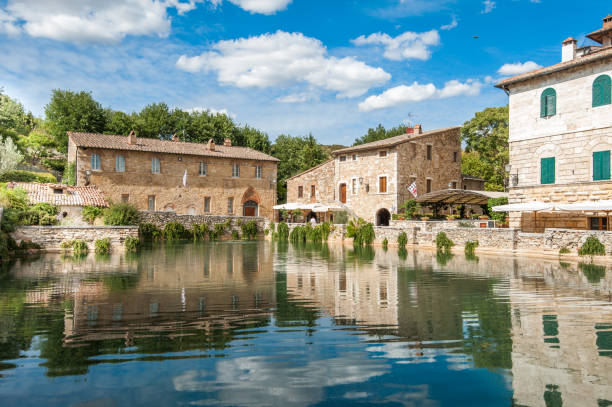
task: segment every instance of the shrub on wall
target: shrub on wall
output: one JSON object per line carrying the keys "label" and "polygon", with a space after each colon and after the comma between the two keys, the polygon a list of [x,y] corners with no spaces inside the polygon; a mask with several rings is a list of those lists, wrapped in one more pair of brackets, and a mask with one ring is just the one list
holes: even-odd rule
{"label": "shrub on wall", "polygon": [[451,248],[455,244],[448,237],[445,232],[439,232],[436,237],[436,246],[438,251],[443,251],[449,253]]}
{"label": "shrub on wall", "polygon": [[245,222],[240,226],[242,231],[242,235],[245,240],[250,240],[256,238],[258,233],[258,229],[257,222],[253,220],[248,220],[250,221]]}
{"label": "shrub on wall", "polygon": [[204,223],[199,225],[194,223],[192,231],[193,239],[196,241],[203,241],[209,233],[209,229],[208,225]]}
{"label": "shrub on wall", "polygon": [[95,206],[84,206],[82,212],[82,219],[89,223],[89,224],[93,224],[96,218],[101,217],[103,214],[103,209],[99,207]]}
{"label": "shrub on wall", "polygon": [[162,234],[165,240],[172,241],[184,239],[186,235],[186,230],[183,225],[177,222],[169,222],[163,227]]}
{"label": "shrub on wall", "polygon": [[95,241],[95,253],[98,254],[109,254],[111,250],[111,242],[110,238],[102,238],[104,239],[99,239]]}
{"label": "shrub on wall", "polygon": [[352,238],[355,245],[369,245],[373,242],[375,238],[375,234],[373,224],[360,218],[356,220],[356,221],[352,219],[347,225],[347,237]]}
{"label": "shrub on wall", "polygon": [[289,229],[288,225],[284,222],[280,222],[277,228],[278,232],[278,240],[281,241],[287,241],[289,238]]}
{"label": "shrub on wall", "polygon": [[232,240],[240,240],[240,235],[238,231],[236,230],[232,230],[231,234],[232,236]]}
{"label": "shrub on wall", "polygon": [[464,250],[467,257],[468,256],[474,256],[475,252],[475,249],[479,246],[479,242],[477,240],[475,241],[466,241]]}
{"label": "shrub on wall", "polygon": [[419,204],[413,199],[411,199],[407,201],[401,206],[399,207],[400,211],[404,213],[406,218],[408,219],[412,219],[416,217],[418,212],[420,212],[421,208]]}
{"label": "shrub on wall", "polygon": [[140,246],[140,242],[139,239],[131,236],[127,236],[125,240],[125,248],[127,252],[134,252],[138,251]]}
{"label": "shrub on wall", "polygon": [[408,241],[407,236],[407,235],[405,232],[401,232],[398,236],[397,240],[398,244],[400,247],[404,247],[406,246]]}
{"label": "shrub on wall", "polygon": [[144,241],[148,241],[159,240],[162,236],[162,231],[158,227],[151,223],[141,223],[139,226],[139,237]]}
{"label": "shrub on wall", "polygon": [[104,225],[122,226],[139,225],[139,214],[137,209],[132,205],[128,203],[118,203],[110,205],[110,207],[104,210]]}
{"label": "shrub on wall", "polygon": [[88,253],[88,247],[85,241],[78,239],[74,239],[71,244],[74,254],[78,256],[79,255],[84,255]]}
{"label": "shrub on wall", "polygon": [[605,255],[605,247],[599,240],[596,236],[592,235],[587,238],[585,242],[578,250],[578,254],[581,256],[586,256]]}
{"label": "shrub on wall", "polygon": [[76,185],[76,166],[74,162],[71,162],[66,165],[64,169],[64,175],[63,173],[62,183],[73,186]]}

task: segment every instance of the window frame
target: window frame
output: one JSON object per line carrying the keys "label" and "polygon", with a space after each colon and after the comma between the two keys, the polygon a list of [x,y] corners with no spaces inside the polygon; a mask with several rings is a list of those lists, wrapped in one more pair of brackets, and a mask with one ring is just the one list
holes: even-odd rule
{"label": "window frame", "polygon": [[602,151],[593,151],[592,155],[593,167],[593,175],[592,177],[593,181],[603,181],[611,179],[610,162],[610,150],[604,150]]}
{"label": "window frame", "polygon": [[90,170],[95,171],[101,171],[101,159],[100,154],[96,153],[92,153],[90,159]]}
{"label": "window frame", "polygon": [[557,99],[556,90],[553,88],[548,88],[541,92],[541,107],[540,118],[547,118],[552,117],[556,115],[556,103]]}
{"label": "window frame", "polygon": [[433,191],[433,180],[431,178],[427,178],[426,181],[426,193],[429,193]]}
{"label": "window frame", "polygon": [[202,160],[199,164],[198,176],[206,177],[208,174],[208,166],[207,162],[203,161]]}
{"label": "window frame", "polygon": [[125,172],[125,157],[122,155],[116,155],[115,166],[115,172]]}
{"label": "window frame", "polygon": [[380,150],[379,153],[379,158],[386,158],[388,155],[388,151],[386,150]]}
{"label": "window frame", "polygon": [[203,212],[206,213],[210,213],[211,211],[211,197],[204,197],[204,205]]}
{"label": "window frame", "polygon": [[312,184],[314,185],[311,185],[310,198],[315,198],[316,196],[316,185]]}
{"label": "window frame", "polygon": [[[556,180],[556,160],[554,156],[552,157],[540,157],[540,185],[551,185],[555,184]],[[551,167],[550,169],[551,164],[552,163],[552,175],[550,171]]]}
{"label": "window frame", "polygon": [[[379,175],[378,178],[378,193],[380,194],[384,194],[388,193],[389,188],[388,187],[389,180],[387,175]],[[383,188],[382,187],[383,185],[382,180],[384,180],[384,191],[382,190]]]}
{"label": "window frame", "polygon": [[303,186],[298,186],[298,198],[303,198]]}
{"label": "window frame", "polygon": [[234,213],[234,197],[228,197],[227,204],[227,206],[228,214],[233,215]]}
{"label": "window frame", "polygon": [[426,160],[431,161],[432,161],[433,155],[433,145],[431,144],[427,144],[426,147]]}
{"label": "window frame", "polygon": [[151,165],[152,165],[151,169],[151,173],[154,174],[161,174],[161,160],[157,157],[152,157]]}
{"label": "window frame", "polygon": [[457,151],[454,151],[453,154],[453,162],[456,163],[458,162],[458,155],[459,155]]}
{"label": "window frame", "polygon": [[255,178],[257,179],[261,179],[263,174],[263,167],[260,165],[256,165],[255,168]]}
{"label": "window frame", "polygon": [[358,195],[359,193],[359,185],[358,178],[352,178],[351,181],[351,194],[354,195]]}
{"label": "window frame", "polygon": [[240,165],[236,163],[233,163],[232,166],[232,178],[240,178]]}
{"label": "window frame", "polygon": [[[157,211],[156,210],[156,196],[154,195],[148,195],[147,200],[147,205],[148,211],[153,212]],[[153,203],[152,208],[151,210],[151,202]]]}
{"label": "window frame", "polygon": [[346,155],[343,155],[339,156],[339,161],[342,162],[346,162]]}
{"label": "window frame", "polygon": [[592,90],[592,107],[598,107],[612,104],[612,80],[609,75],[604,74],[599,76],[593,81]]}

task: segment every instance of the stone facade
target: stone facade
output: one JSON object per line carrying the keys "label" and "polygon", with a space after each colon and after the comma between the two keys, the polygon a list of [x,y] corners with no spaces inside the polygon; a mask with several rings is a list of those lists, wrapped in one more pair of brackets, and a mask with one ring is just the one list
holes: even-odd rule
{"label": "stone facade", "polygon": [[[232,158],[226,155],[214,156],[205,156],[197,154],[151,151],[136,151],[106,148],[79,147],[71,136],[69,143],[68,161],[76,163],[77,185],[93,184],[102,190],[108,200],[114,202],[127,201],[143,211],[170,211],[180,214],[242,215],[246,213],[244,207],[245,202],[256,202],[255,216],[272,218],[276,197],[277,162],[275,158],[264,159]],[[100,170],[91,170],[91,154],[98,154],[100,158]],[[117,156],[123,156],[125,164],[125,171],[118,172],[115,165]],[[159,159],[160,169],[159,173],[152,173],[152,160],[155,158]],[[206,163],[206,175],[200,175],[200,163]],[[239,176],[233,173],[234,165],[239,165]],[[186,186],[182,185],[186,173]],[[257,167],[261,168],[261,173],[257,173]],[[207,208],[205,201],[209,198]],[[233,147],[225,146],[226,150]],[[128,143],[127,136],[124,143]],[[242,151],[246,149],[237,147]]]}
{"label": "stone facade", "polygon": [[[333,160],[291,178],[287,180],[288,202],[307,203],[318,202],[322,203],[343,202],[356,216],[381,225],[380,213],[390,214],[397,213],[399,207],[406,201],[413,198],[407,187],[416,180],[419,195],[436,190],[451,188],[462,189],[460,127],[456,127],[423,133],[416,132],[333,152]],[[310,196],[313,185],[315,189],[315,197]]]}
{"label": "stone facade", "polygon": [[116,249],[123,250],[125,238],[129,236],[138,238],[138,226],[82,226],[78,227],[58,226],[19,226],[11,235],[18,243],[22,241],[29,241],[38,244],[45,250],[60,250],[60,244],[65,241],[70,241],[75,239],[79,239],[85,241],[92,252],[95,248],[94,244],[96,240],[107,238],[111,238],[111,246],[115,251]]}
{"label": "stone facade", "polygon": [[170,212],[141,212],[140,217],[140,221],[143,223],[151,223],[160,228],[163,228],[168,222],[176,222],[181,224],[190,230],[195,225],[207,224],[209,227],[219,223],[224,223],[228,220],[232,220],[232,230],[240,231],[239,222],[246,222],[252,220],[256,220],[259,231],[263,231],[265,222],[265,218],[261,217],[237,217],[225,216],[203,215],[180,215]]}

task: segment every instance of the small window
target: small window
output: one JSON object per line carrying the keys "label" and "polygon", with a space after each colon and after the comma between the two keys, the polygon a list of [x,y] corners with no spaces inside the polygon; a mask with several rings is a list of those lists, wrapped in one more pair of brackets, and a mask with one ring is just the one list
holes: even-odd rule
{"label": "small window", "polygon": [[95,153],[91,155],[91,170],[99,170],[101,169],[100,160],[100,155]]}
{"label": "small window", "polygon": [[256,166],[255,169],[255,178],[261,179],[262,177],[262,166]]}
{"label": "small window", "polygon": [[426,159],[428,160],[432,160],[432,145],[427,145],[426,155]]}
{"label": "small window", "polygon": [[610,150],[605,151],[593,152],[593,181],[606,180],[610,180]]}
{"label": "small window", "polygon": [[53,191],[54,194],[63,194],[64,192],[65,191],[61,188],[54,188]]}
{"label": "small window", "polygon": [[611,104],[612,85],[610,76],[606,75],[601,75],[594,81],[593,86],[593,97],[592,106],[595,107]]}
{"label": "small window", "polygon": [[210,213],[211,197],[205,197],[204,200],[204,212],[206,213]]}
{"label": "small window", "polygon": [[458,160],[458,152],[454,151],[456,152],[453,152],[453,162],[455,162],[455,164]]}
{"label": "small window", "polygon": [[339,162],[345,162],[346,160],[346,156],[340,156],[339,160],[341,161]]}
{"label": "small window", "polygon": [[556,115],[556,91],[552,88],[548,88],[542,92],[541,97],[541,117],[550,117]]}
{"label": "small window", "polygon": [[123,156],[121,155],[117,155],[116,158],[116,162],[115,171],[118,172],[125,172],[125,160]]}
{"label": "small window", "polygon": [[354,178],[354,179],[351,180],[351,186],[352,194],[355,195],[358,193],[359,183],[358,185],[358,180]]}
{"label": "small window", "polygon": [[555,184],[555,157],[549,157],[547,158],[541,158],[541,184]]}
{"label": "small window", "polygon": [[590,230],[607,230],[607,218],[605,217],[592,217],[590,218],[589,219],[589,224]]}
{"label": "small window", "polygon": [[352,160],[355,161],[357,160],[357,155],[355,154],[352,155]]}
{"label": "small window", "polygon": [[315,185],[311,185],[311,189],[310,196],[311,198],[315,198],[316,194],[316,189]]}
{"label": "small window", "polygon": [[458,182],[454,181],[452,183],[452,189],[457,189],[457,183]]}
{"label": "small window", "polygon": [[232,177],[236,178],[240,177],[240,166],[237,164],[233,164],[232,171]]}
{"label": "small window", "polygon": [[200,162],[199,165],[199,176],[207,176],[207,163],[205,162]]}
{"label": "small window", "polygon": [[427,179],[426,182],[426,193],[432,192],[432,181],[431,179]]}
{"label": "small window", "polygon": [[383,177],[379,177],[379,193],[386,193],[387,191],[387,177],[385,176],[381,176]]}
{"label": "small window", "polygon": [[298,189],[298,198],[303,198],[303,186],[299,186]]}
{"label": "small window", "polygon": [[161,173],[161,169],[160,162],[159,158],[155,157],[153,158],[152,159],[152,173],[156,174],[160,174]]}
{"label": "small window", "polygon": [[234,199],[235,198],[232,197],[228,198],[228,214],[232,214],[234,213],[233,208]]}
{"label": "small window", "polygon": [[151,195],[149,196],[148,197],[148,211],[154,212],[155,210],[155,196]]}
{"label": "small window", "polygon": [[387,155],[387,151],[385,150],[379,152],[379,157],[386,157]]}
{"label": "small window", "polygon": [[124,203],[128,203],[129,201],[129,194],[122,194],[121,197],[121,201]]}

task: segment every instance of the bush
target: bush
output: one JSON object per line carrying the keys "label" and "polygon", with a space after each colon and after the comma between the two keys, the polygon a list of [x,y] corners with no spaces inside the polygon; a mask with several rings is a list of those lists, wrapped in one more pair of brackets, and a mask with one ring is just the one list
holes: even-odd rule
{"label": "bush", "polygon": [[351,220],[347,225],[347,237],[354,239],[354,245],[369,245],[373,242],[375,238],[375,234],[372,223],[369,223],[360,218],[357,220]]}
{"label": "bush", "polygon": [[204,223],[199,225],[194,223],[192,231],[193,239],[196,241],[203,241],[209,233],[209,229],[208,225]]}
{"label": "bush", "polygon": [[502,221],[508,216],[508,212],[493,212],[492,209],[495,206],[505,205],[508,204],[508,198],[503,197],[501,198],[492,198],[488,200],[488,211],[492,220]]}
{"label": "bush", "polygon": [[22,211],[27,209],[29,204],[29,199],[27,194],[25,190],[21,188],[7,188],[5,184],[0,187],[0,207],[7,209],[11,209],[18,210]]}
{"label": "bush", "polygon": [[468,221],[459,221],[458,224],[459,227],[468,228],[473,228],[475,227],[473,223]]}
{"label": "bush", "polygon": [[0,262],[8,260],[10,253],[16,250],[17,246],[16,242],[12,238],[9,234],[2,231],[0,231]]}
{"label": "bush", "polygon": [[276,230],[276,226],[274,222],[272,222],[269,224],[269,228],[271,232],[275,232]]}
{"label": "bush", "polygon": [[449,253],[451,248],[455,244],[448,237],[445,232],[439,232],[436,237],[436,246],[438,251],[443,251]]}
{"label": "bush", "polygon": [[171,241],[178,240],[185,238],[186,234],[186,230],[183,225],[177,222],[169,222],[163,227],[162,234],[165,240]]}
{"label": "bush", "polygon": [[96,218],[101,217],[103,214],[103,209],[99,207],[95,206],[84,206],[82,212],[82,219],[86,221],[90,224],[93,224]]}
{"label": "bush", "polygon": [[466,241],[464,250],[465,250],[466,257],[467,256],[474,256],[475,252],[475,250],[479,245],[479,243],[476,239],[476,241]]}
{"label": "bush", "polygon": [[111,250],[111,242],[110,238],[104,238],[95,241],[95,253],[98,254],[109,254]]}
{"label": "bush", "polygon": [[74,162],[73,162],[66,164],[64,171],[62,182],[63,183],[67,185],[76,185],[76,167]]}
{"label": "bush", "polygon": [[138,251],[140,246],[140,242],[138,238],[130,236],[127,236],[125,240],[125,248],[127,252],[136,252]]}
{"label": "bush", "polygon": [[85,241],[78,239],[74,239],[71,244],[74,254],[78,256],[78,255],[82,255],[87,254],[89,249],[88,248],[87,244]]}
{"label": "bush", "polygon": [[218,223],[214,225],[213,229],[209,231],[209,236],[210,240],[214,240],[221,236],[225,234],[225,232],[226,228],[225,223]]}
{"label": "bush", "polygon": [[408,241],[407,236],[407,235],[405,232],[401,232],[398,236],[397,240],[398,244],[400,247],[404,247],[406,246]]}
{"label": "bush", "polygon": [[104,210],[104,225],[120,226],[139,225],[139,213],[137,209],[132,205],[128,203],[118,203],[110,205],[110,207]]}
{"label": "bush", "polygon": [[257,237],[258,232],[258,228],[257,223],[255,220],[249,220],[249,221],[242,223],[240,227],[241,227],[243,239],[247,240],[251,240]]}
{"label": "bush", "polygon": [[297,226],[292,229],[290,234],[289,236],[289,240],[293,243],[301,243],[306,242],[307,236],[307,227],[308,226],[305,225],[301,226]]}
{"label": "bush", "polygon": [[141,223],[139,226],[139,237],[144,241],[151,241],[159,239],[161,236],[161,231],[158,227],[151,223]]}
{"label": "bush", "polygon": [[322,241],[327,241],[332,230],[332,226],[330,222],[323,222],[323,223],[319,225],[319,226],[321,230],[321,235]]}
{"label": "bush", "polygon": [[72,248],[72,241],[62,241],[60,244],[60,248],[64,249],[68,249]]}
{"label": "bush", "polygon": [[238,231],[236,230],[232,230],[231,234],[232,236],[232,240],[240,240],[240,235]]}
{"label": "bush", "polygon": [[335,212],[333,222],[335,224],[347,224],[348,220],[348,215],[346,211],[343,211],[339,212]]}
{"label": "bush", "polygon": [[564,247],[559,250],[559,254],[568,254],[570,253],[570,249],[566,247]]}
{"label": "bush", "polygon": [[590,256],[601,255],[605,255],[605,247],[599,240],[596,236],[592,235],[587,238],[585,242],[578,250],[578,254],[581,256],[585,256],[590,255]]}
{"label": "bush", "polygon": [[63,173],[65,170],[67,163],[66,159],[63,158],[59,159],[52,159],[45,158],[41,159],[41,164],[46,167],[61,173]]}
{"label": "bush", "polygon": [[289,229],[288,225],[284,222],[280,222],[278,225],[277,231],[278,235],[278,240],[281,241],[288,241],[289,237]]}
{"label": "bush", "polygon": [[57,225],[59,222],[56,216],[48,215],[49,214],[44,214],[43,216],[39,218],[39,225],[48,226]]}
{"label": "bush", "polygon": [[386,237],[382,242],[383,248],[386,250],[388,247],[388,240]]}
{"label": "bush", "polygon": [[411,219],[416,217],[418,213],[421,209],[420,205],[413,199],[411,199],[407,201],[399,208],[401,212],[404,212],[407,219]]}
{"label": "bush", "polygon": [[56,177],[49,173],[40,173],[22,170],[9,170],[11,171],[6,171],[0,174],[0,182],[26,182],[49,183],[58,183]]}

